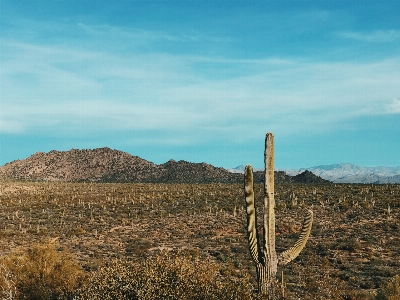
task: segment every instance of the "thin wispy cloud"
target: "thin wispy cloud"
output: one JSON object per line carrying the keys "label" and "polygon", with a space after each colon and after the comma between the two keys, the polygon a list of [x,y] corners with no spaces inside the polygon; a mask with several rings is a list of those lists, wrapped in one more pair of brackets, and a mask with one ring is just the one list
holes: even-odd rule
{"label": "thin wispy cloud", "polygon": [[385,107],[385,112],[389,114],[400,114],[400,96],[399,98],[393,99],[391,103],[387,104]]}
{"label": "thin wispy cloud", "polygon": [[129,40],[133,43],[140,42],[159,41],[162,40],[175,42],[185,40],[183,36],[172,35],[157,31],[147,30],[141,29],[129,30],[122,28],[114,26],[106,25],[90,25],[82,23],[78,23],[77,26],[85,33],[93,37],[103,37],[112,38],[113,40],[120,39],[125,39]]}
{"label": "thin wispy cloud", "polygon": [[[387,112],[385,108],[397,97],[400,65],[399,59],[394,59],[368,63],[330,63],[308,62],[284,59],[245,60],[245,67],[242,60],[223,60],[219,58],[160,54],[135,54],[121,58],[106,52],[93,52],[55,46],[42,46],[27,44],[10,43],[8,49],[20,54],[14,57],[9,52],[9,61],[3,64],[3,94],[6,107],[2,112],[3,124],[1,131],[10,132],[14,128],[30,130],[51,124],[67,122],[80,124],[84,118],[88,132],[99,123],[114,129],[172,129],[184,127],[189,130],[203,126],[218,128],[237,122],[253,126],[277,118],[276,126],[286,133],[292,132],[294,119],[298,131],[305,125],[309,129],[320,130],[321,126],[312,126],[323,122],[326,131],[337,122],[362,114],[381,114]],[[196,71],[196,65],[206,61],[222,62],[227,67],[244,68],[243,76],[216,79],[207,77],[207,72],[200,77]],[[230,135],[235,135],[238,129],[234,126]]]}
{"label": "thin wispy cloud", "polygon": [[398,41],[400,41],[400,30],[374,30],[376,31],[368,32],[351,31],[339,32],[337,33],[340,37],[352,40],[360,41],[370,43],[388,43]]}

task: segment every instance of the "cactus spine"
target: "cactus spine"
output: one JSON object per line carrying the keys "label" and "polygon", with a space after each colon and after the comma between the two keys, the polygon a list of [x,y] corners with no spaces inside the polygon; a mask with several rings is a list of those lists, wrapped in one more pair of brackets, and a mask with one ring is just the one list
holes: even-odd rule
{"label": "cactus spine", "polygon": [[265,167],[264,196],[264,217],[263,228],[264,226],[263,237],[264,243],[261,249],[257,228],[253,182],[253,170],[250,164],[246,166],[244,180],[247,220],[247,229],[249,249],[252,259],[256,265],[258,288],[258,292],[264,294],[271,296],[275,295],[275,288],[277,268],[278,263],[281,265],[285,265],[298,256],[305,245],[309,236],[311,230],[313,218],[313,213],[310,209],[305,218],[299,239],[294,246],[277,256],[275,248],[275,211],[274,188],[274,138],[272,133],[266,133],[264,159]]}

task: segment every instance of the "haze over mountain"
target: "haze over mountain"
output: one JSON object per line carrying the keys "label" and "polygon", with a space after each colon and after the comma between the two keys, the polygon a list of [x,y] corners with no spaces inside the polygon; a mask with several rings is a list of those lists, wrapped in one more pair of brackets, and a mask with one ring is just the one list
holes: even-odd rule
{"label": "haze over mountain", "polygon": [[323,165],[307,168],[303,168],[295,170],[285,170],[286,173],[293,176],[308,170],[324,179],[337,183],[400,183],[400,166],[396,167],[379,166],[377,167],[367,167],[346,163],[340,163],[342,164]]}
{"label": "haze over mountain", "polygon": [[[244,165],[240,165],[236,167],[228,170],[229,172],[234,173],[238,173],[243,174],[244,172],[245,167]],[[263,169],[261,168],[253,168],[253,171],[263,171]]]}
{"label": "haze over mountain", "polygon": [[[283,170],[287,175],[294,176],[302,173],[307,170],[324,179],[336,183],[376,183],[380,184],[387,183],[400,183],[400,166],[396,167],[381,166],[375,167],[365,167],[347,163],[340,163],[342,164],[323,165],[305,168],[295,169]],[[233,173],[244,173],[244,166],[242,165],[228,170]],[[253,169],[261,171],[261,169]]]}
{"label": "haze over mountain", "polygon": [[[6,164],[0,168],[0,179],[4,180],[31,181],[74,182],[136,182],[169,183],[243,183],[243,175],[236,173],[204,163],[191,163],[182,160],[178,161],[170,160],[165,163],[158,165],[136,156],[117,150],[105,147],[91,150],[86,149],[82,150],[73,149],[69,151],[57,151],[53,150],[47,153],[38,152],[23,160],[17,160]],[[275,182],[280,183],[327,183],[329,182],[307,171],[291,177],[280,171],[275,173]],[[254,180],[257,183],[264,181],[264,173],[255,169]]]}

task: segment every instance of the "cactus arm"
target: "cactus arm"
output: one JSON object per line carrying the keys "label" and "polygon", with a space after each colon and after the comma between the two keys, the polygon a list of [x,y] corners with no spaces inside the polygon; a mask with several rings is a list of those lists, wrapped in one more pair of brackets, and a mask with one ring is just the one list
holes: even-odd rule
{"label": "cactus arm", "polygon": [[245,167],[245,197],[246,203],[247,225],[247,231],[249,248],[252,259],[257,265],[260,261],[260,250],[258,244],[258,236],[256,228],[256,216],[254,199],[253,176],[253,170],[250,164]]}
{"label": "cactus arm", "polygon": [[293,247],[283,252],[279,257],[279,263],[280,265],[284,265],[288,263],[297,257],[304,247],[305,246],[307,241],[310,234],[311,229],[313,220],[313,212],[309,209],[308,212],[304,220],[301,233],[298,240]]}

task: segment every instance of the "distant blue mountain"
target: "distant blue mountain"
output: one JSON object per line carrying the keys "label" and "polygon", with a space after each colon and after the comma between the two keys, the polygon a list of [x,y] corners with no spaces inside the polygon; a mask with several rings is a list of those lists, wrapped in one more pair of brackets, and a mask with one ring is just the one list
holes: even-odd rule
{"label": "distant blue mountain", "polygon": [[[245,166],[244,165],[240,165],[236,167],[231,169],[228,169],[229,172],[234,173],[244,173]],[[260,169],[254,168],[253,171],[263,171],[263,169]]]}
{"label": "distant blue mountain", "polygon": [[[365,167],[347,163],[340,163],[342,164],[322,165],[306,168],[283,170],[287,175],[294,176],[299,174],[307,170],[324,179],[337,183],[380,183],[378,184],[387,183],[400,183],[400,166],[394,167],[383,166],[373,167]],[[240,164],[240,166],[227,170],[233,173],[244,173],[244,166]],[[264,170],[262,169],[255,169],[255,171]]]}
{"label": "distant blue mountain", "polygon": [[286,173],[291,176],[296,175],[306,170],[308,170],[324,179],[337,183],[400,183],[400,166],[396,167],[379,166],[377,167],[367,167],[346,163],[340,163],[342,164],[322,165],[308,168],[304,168],[292,170],[285,170]]}

